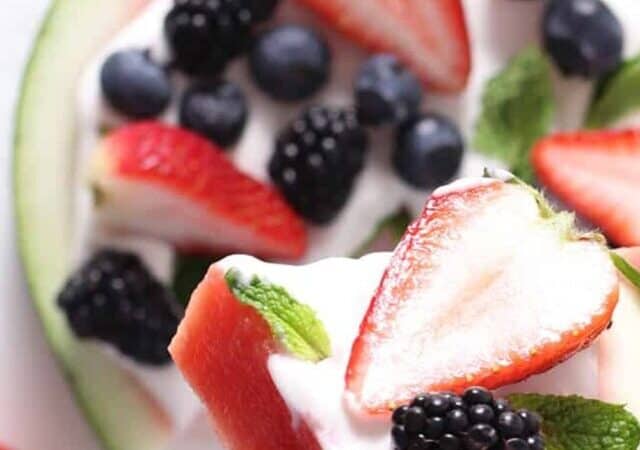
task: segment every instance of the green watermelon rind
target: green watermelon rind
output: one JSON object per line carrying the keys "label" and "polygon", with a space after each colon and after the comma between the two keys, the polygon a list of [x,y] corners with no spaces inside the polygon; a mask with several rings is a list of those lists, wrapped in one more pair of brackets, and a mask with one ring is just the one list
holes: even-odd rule
{"label": "green watermelon rind", "polygon": [[75,105],[77,85],[82,70],[87,62],[114,33],[145,5],[148,0],[54,0],[38,36],[24,75],[17,109],[14,148],[14,178],[15,212],[19,251],[33,302],[42,322],[46,336],[81,407],[105,449],[114,450],[152,450],[164,448],[171,437],[170,421],[164,412],[130,374],[92,344],[80,343],[72,334],[55,304],[56,294],[69,272],[72,225],[72,182],[74,171]]}

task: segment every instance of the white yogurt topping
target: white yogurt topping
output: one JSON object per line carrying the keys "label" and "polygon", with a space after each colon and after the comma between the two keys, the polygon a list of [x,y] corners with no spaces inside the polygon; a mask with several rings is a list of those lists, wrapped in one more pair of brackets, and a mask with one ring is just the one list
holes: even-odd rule
{"label": "white yogurt topping", "polygon": [[[314,431],[324,450],[386,450],[390,449],[389,426],[385,420],[360,421],[347,411],[344,398],[344,376],[353,341],[357,335],[359,325],[389,260],[390,253],[375,253],[358,260],[342,258],[332,258],[309,265],[298,267],[264,263],[254,258],[245,256],[234,256],[226,258],[218,264],[225,270],[232,267],[238,268],[248,277],[255,274],[285,287],[296,299],[311,306],[323,322],[331,339],[332,353],[330,357],[317,364],[302,361],[294,357],[283,354],[274,354],[269,358],[268,367],[275,383],[297,421],[303,418]],[[598,396],[598,368],[597,347],[592,347],[550,371],[513,386],[503,389],[501,393],[514,392],[530,392],[583,395],[592,398]]]}
{"label": "white yogurt topping", "polygon": [[[387,438],[382,425],[372,424],[373,431],[352,422],[341,411],[342,374],[356,324],[360,321],[369,294],[365,295],[376,283],[387,256],[375,255],[360,262],[370,268],[358,283],[348,283],[346,274],[354,272],[356,264],[345,260],[339,262],[345,272],[331,268],[331,263],[323,262],[317,266],[332,272],[330,283],[316,285],[320,290],[339,286],[352,292],[353,303],[347,302],[351,312],[337,315],[326,299],[310,302],[317,310],[329,328],[334,342],[334,356],[312,370],[306,365],[285,356],[274,356],[270,361],[270,369],[288,404],[314,425],[326,449],[386,448]],[[156,0],[114,39],[87,69],[78,92],[78,150],[76,188],[76,261],[83,259],[99,244],[116,245],[137,250],[160,279],[168,280],[172,270],[173,252],[165,244],[137,237],[114,236],[95,223],[84,168],[99,139],[99,129],[124,122],[104,105],[98,83],[99,69],[106,56],[114,50],[133,46],[152,47],[153,55],[166,55],[162,37],[163,19],[173,0]],[[480,97],[486,80],[504,67],[507,60],[525,46],[539,41],[539,19],[543,2],[520,2],[509,0],[463,0],[472,43],[473,70],[468,87],[462,95],[446,97],[427,92],[424,109],[436,111],[455,119],[468,140],[480,107]],[[336,221],[327,227],[312,229],[307,260],[312,261],[328,256],[348,254],[358,247],[379,220],[405,206],[416,215],[422,208],[428,193],[415,191],[402,184],[390,167],[391,132],[378,130],[373,136],[367,166],[360,177],[348,205]],[[298,114],[304,105],[282,106],[266,98],[249,79],[245,60],[241,59],[230,67],[226,76],[243,88],[250,102],[250,119],[242,139],[229,154],[241,169],[262,180],[267,180],[266,167],[277,131]],[[285,1],[275,22],[311,23],[328,36],[333,52],[332,79],[328,87],[307,103],[319,102],[336,105],[351,104],[352,78],[365,54],[349,42],[331,32],[290,0]],[[141,369],[115,355],[166,407],[180,430],[200,408],[197,401],[173,368],[158,370]],[[556,369],[525,384],[535,391],[567,391],[595,396],[597,375],[594,352],[589,350]],[[578,80],[565,80],[556,75],[555,86],[558,101],[556,125],[560,130],[579,127],[591,94],[591,84]],[[626,34],[625,54],[634,55],[640,51],[640,30],[637,26],[640,4],[637,0],[607,0],[623,24]],[[481,176],[483,167],[497,165],[470,150],[464,158],[460,176]],[[276,282],[280,273],[292,292],[308,293],[292,269],[282,270],[269,266]],[[178,437],[172,448],[203,448]],[[164,118],[175,123],[178,94]],[[176,85],[184,87],[185,80],[176,75]],[[193,430],[183,430],[184,436],[194,436]]]}

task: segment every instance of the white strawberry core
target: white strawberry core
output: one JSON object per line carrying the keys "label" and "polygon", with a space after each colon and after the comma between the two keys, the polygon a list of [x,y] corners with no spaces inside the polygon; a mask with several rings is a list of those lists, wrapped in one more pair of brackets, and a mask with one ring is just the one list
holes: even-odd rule
{"label": "white strawberry core", "polygon": [[561,335],[589,324],[594,316],[604,312],[604,302],[615,286],[616,273],[603,246],[589,241],[568,242],[554,226],[541,220],[537,204],[527,190],[510,185],[505,193],[476,213],[458,229],[452,229],[447,240],[437,242],[438,248],[432,256],[432,271],[423,277],[412,280],[417,285],[389,323],[387,336],[373,345],[371,366],[364,376],[362,394],[363,404],[374,405],[392,399],[406,398],[408,393],[419,393],[429,386],[435,386],[488,369],[510,365],[515,358],[528,356],[547,344],[560,341]]}

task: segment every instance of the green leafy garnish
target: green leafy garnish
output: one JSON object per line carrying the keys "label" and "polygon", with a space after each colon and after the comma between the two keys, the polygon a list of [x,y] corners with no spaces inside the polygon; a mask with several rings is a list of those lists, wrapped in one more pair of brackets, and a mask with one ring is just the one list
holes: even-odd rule
{"label": "green leafy garnish", "polygon": [[640,425],[635,417],[621,405],[614,405],[595,400],[586,399],[578,396],[561,396],[530,394],[515,394],[508,397],[515,408],[525,408],[536,412],[543,417],[543,431],[547,450],[637,450],[640,440]]}
{"label": "green leafy garnish", "polygon": [[406,209],[402,209],[378,223],[370,237],[353,253],[352,257],[360,257],[371,251],[372,247],[381,242],[383,242],[395,245],[403,236],[412,219],[409,213]]}
{"label": "green leafy garnish", "polygon": [[282,287],[271,284],[255,276],[247,283],[242,281],[240,272],[235,269],[231,269],[224,275],[228,285],[233,294],[239,301],[256,309],[269,325],[274,334],[290,353],[303,360],[317,362],[330,356],[331,350],[330,339],[322,323],[317,317],[316,313],[308,306],[296,300]]}
{"label": "green leafy garnish", "polygon": [[640,289],[640,272],[636,269],[627,261],[621,256],[614,252],[610,252],[610,256],[616,268],[635,286]]}
{"label": "green leafy garnish", "polygon": [[537,140],[548,133],[551,127],[554,114],[554,104],[549,62],[537,48],[529,48],[513,58],[505,69],[489,81],[485,88],[482,101],[482,111],[475,128],[473,143],[476,149],[507,164],[509,170],[524,181],[532,183],[535,178],[530,162],[530,150]]}
{"label": "green leafy garnish", "polygon": [[602,80],[593,99],[587,116],[586,123],[587,127],[592,128],[601,128],[607,126],[631,112],[640,109],[640,55],[623,63],[614,73]]}
{"label": "green leafy garnish", "polygon": [[172,281],[172,288],[178,300],[186,306],[192,293],[206,274],[210,266],[217,258],[209,256],[178,254],[176,257],[173,280]]}

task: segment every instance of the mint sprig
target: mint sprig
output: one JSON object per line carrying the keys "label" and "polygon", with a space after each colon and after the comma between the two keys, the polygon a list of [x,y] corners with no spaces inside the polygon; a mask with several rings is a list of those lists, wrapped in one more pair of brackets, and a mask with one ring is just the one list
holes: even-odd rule
{"label": "mint sprig", "polygon": [[586,120],[587,127],[592,128],[601,128],[611,124],[628,114],[636,110],[640,110],[640,55],[625,62],[613,73],[601,81],[592,101]]}
{"label": "mint sprig", "polygon": [[561,396],[530,394],[515,394],[508,397],[514,408],[525,408],[536,412],[543,417],[543,431],[547,450],[637,450],[640,443],[640,425],[635,417],[621,405],[615,405],[596,400],[587,399],[577,396]]}
{"label": "mint sprig", "polygon": [[610,252],[610,256],[615,266],[629,281],[631,283],[636,287],[640,289],[640,272],[621,256],[614,252]]}
{"label": "mint sprig", "polygon": [[247,283],[242,281],[242,277],[238,269],[231,269],[225,274],[225,279],[231,291],[239,301],[256,309],[268,324],[273,333],[290,353],[299,358],[308,361],[317,362],[326,358],[331,354],[330,339],[322,323],[311,308],[292,297],[283,287],[271,284],[255,276]]}
{"label": "mint sprig", "polygon": [[550,66],[548,61],[541,51],[535,48],[529,48],[512,59],[504,70],[487,82],[482,100],[482,111],[476,125],[473,143],[477,150],[503,161],[514,174],[528,183],[532,183],[536,179],[530,163],[530,152],[536,141],[550,131],[555,109],[552,86]]}

